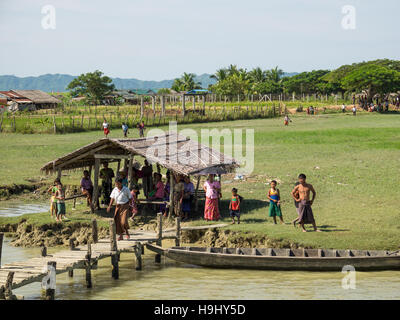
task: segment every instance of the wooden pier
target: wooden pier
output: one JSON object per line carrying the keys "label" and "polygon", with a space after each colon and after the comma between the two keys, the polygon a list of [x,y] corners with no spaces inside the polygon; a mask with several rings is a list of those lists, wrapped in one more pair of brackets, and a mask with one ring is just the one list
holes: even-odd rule
{"label": "wooden pier", "polygon": [[[226,226],[224,225],[212,225],[196,227],[180,227],[180,218],[176,218],[176,228],[162,230],[162,214],[158,212],[157,217],[158,227],[156,233],[152,232],[135,230],[130,230],[130,240],[125,240],[117,241],[114,220],[110,221],[110,239],[97,239],[97,222],[93,219],[92,228],[92,239],[85,245],[74,247],[72,241],[70,241],[70,250],[65,250],[52,254],[47,254],[47,248],[42,246],[41,253],[41,257],[33,258],[23,261],[1,265],[1,253],[3,236],[0,232],[0,299],[12,300],[24,298],[15,296],[12,292],[13,290],[35,282],[42,282],[42,299],[54,300],[56,275],[67,272],[71,278],[75,269],[84,269],[86,273],[86,284],[87,288],[92,288],[91,274],[91,270],[97,268],[98,261],[105,258],[111,257],[111,261],[112,269],[111,274],[114,279],[118,279],[119,275],[119,255],[122,253],[134,253],[136,264],[136,270],[142,270],[142,254],[146,243],[155,243],[161,246],[164,239],[175,239],[175,245],[180,246],[181,230],[198,229],[206,229]],[[155,263],[161,263],[161,255],[155,255]]]}

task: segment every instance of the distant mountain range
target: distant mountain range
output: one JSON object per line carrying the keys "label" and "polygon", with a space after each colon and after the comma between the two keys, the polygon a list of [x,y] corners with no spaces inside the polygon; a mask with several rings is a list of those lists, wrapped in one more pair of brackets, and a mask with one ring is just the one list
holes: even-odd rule
{"label": "distant mountain range", "polygon": [[[66,88],[68,85],[76,76],[64,74],[46,74],[35,77],[19,77],[12,75],[0,75],[0,91],[15,89],[18,90],[28,90],[32,89],[41,90],[47,92],[62,92],[67,91]],[[112,78],[114,84],[117,89],[152,89],[169,88],[172,86],[174,79],[170,80],[156,81],[145,81],[132,78],[133,79]],[[195,77],[195,81],[201,83],[203,88],[207,88],[210,84],[214,84],[215,80],[210,78],[210,74],[203,74]],[[292,76],[298,73],[285,73],[285,76]]]}

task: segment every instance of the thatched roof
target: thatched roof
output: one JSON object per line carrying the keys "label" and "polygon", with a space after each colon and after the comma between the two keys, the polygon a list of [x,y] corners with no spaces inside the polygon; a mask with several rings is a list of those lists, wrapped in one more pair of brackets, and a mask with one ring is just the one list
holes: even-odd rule
{"label": "thatched roof", "polygon": [[[40,169],[48,173],[56,171],[60,168],[63,170],[71,170],[90,166],[95,164],[95,154],[110,155],[110,160],[113,160],[112,156],[123,155],[138,155],[144,157],[151,163],[156,163],[163,167],[178,173],[186,175],[204,175],[212,173],[227,173],[240,165],[235,159],[230,157],[188,138],[174,133],[164,135],[137,139],[112,139],[104,138],[98,141],[83,147],[62,157],[49,162]],[[102,162],[109,161],[102,158]]]}
{"label": "thatched roof", "polygon": [[12,92],[14,92],[20,95],[33,101],[34,103],[39,104],[56,104],[61,102],[56,98],[40,90],[12,90]]}

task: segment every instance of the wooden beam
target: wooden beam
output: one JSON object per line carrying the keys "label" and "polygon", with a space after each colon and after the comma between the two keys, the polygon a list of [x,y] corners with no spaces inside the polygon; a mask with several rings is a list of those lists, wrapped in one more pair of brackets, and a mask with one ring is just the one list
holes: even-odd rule
{"label": "wooden beam", "polygon": [[92,221],[92,239],[94,244],[96,244],[98,241],[98,230],[97,221],[98,220],[94,219]]}
{"label": "wooden beam", "polygon": [[184,117],[186,113],[185,104],[185,95],[183,95],[182,98],[182,113]]}
{"label": "wooden beam", "polygon": [[93,206],[96,206],[98,202],[98,197],[99,185],[98,187],[99,179],[99,173],[100,163],[100,159],[95,159],[94,174],[94,180],[93,199]]}
{"label": "wooden beam", "polygon": [[121,159],[119,160],[126,159],[131,159],[129,158],[133,156],[131,155],[120,155],[102,154],[96,154],[94,155],[95,159]]}
{"label": "wooden beam", "polygon": [[110,146],[107,144],[108,145],[103,145],[93,149],[81,154],[80,155],[69,160],[60,164],[61,165],[56,166],[56,168],[63,168],[68,165],[89,155],[93,155],[96,152],[106,148]]}

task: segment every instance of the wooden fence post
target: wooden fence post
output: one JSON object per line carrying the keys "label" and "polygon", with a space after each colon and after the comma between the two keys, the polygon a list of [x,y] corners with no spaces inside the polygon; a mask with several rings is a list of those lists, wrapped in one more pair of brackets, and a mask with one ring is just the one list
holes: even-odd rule
{"label": "wooden fence post", "polygon": [[99,177],[100,159],[96,158],[95,161],[94,174],[94,178],[93,201],[93,206],[96,207],[97,205],[99,196],[98,195],[99,188],[98,183],[99,183],[98,179]]}
{"label": "wooden fence post", "polygon": [[181,220],[180,216],[179,218],[178,216],[176,219],[176,233],[175,246],[179,247],[180,245],[181,229],[181,224],[180,226]]}
{"label": "wooden fence post", "polygon": [[41,246],[41,255],[42,257],[46,257],[47,255],[47,250],[46,246],[42,245],[44,246]]}
{"label": "wooden fence post", "polygon": [[98,241],[98,230],[97,221],[98,220],[94,219],[92,221],[92,239],[94,244],[96,244]]}
{"label": "wooden fence post", "polygon": [[[157,213],[157,219],[158,225],[156,245],[158,246],[162,246],[162,213]],[[156,254],[155,258],[155,262],[158,263],[162,262],[161,261],[161,256],[160,254]]]}
{"label": "wooden fence post", "polygon": [[117,280],[119,277],[118,255],[117,249],[116,230],[116,226],[114,220],[113,220],[111,221],[110,222],[110,229],[109,227],[110,233],[110,242],[112,254],[111,252],[112,273],[112,277]]}

